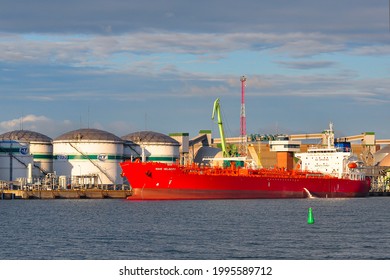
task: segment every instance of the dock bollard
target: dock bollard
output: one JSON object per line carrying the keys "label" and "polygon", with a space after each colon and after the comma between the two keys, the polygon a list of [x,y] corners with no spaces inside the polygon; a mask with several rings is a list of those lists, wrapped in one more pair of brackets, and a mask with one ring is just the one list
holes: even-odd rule
{"label": "dock bollard", "polygon": [[309,224],[314,224],[314,218],[311,206],[308,211],[308,215],[307,222]]}

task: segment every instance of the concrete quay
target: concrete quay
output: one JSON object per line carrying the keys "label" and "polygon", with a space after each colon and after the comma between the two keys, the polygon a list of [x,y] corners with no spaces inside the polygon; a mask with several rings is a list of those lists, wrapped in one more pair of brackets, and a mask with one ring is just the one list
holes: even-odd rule
{"label": "concrete quay", "polygon": [[112,190],[90,189],[84,189],[82,190],[0,190],[0,199],[107,199],[124,199],[132,194],[130,190]]}
{"label": "concrete quay", "polygon": [[390,196],[390,192],[386,191],[371,191],[373,192],[369,192],[369,196],[376,196],[374,197],[379,196]]}

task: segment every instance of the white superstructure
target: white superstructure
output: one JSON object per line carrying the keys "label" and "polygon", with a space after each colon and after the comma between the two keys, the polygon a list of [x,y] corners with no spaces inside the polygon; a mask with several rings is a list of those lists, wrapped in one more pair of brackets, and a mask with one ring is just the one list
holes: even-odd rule
{"label": "white superstructure", "polygon": [[301,143],[302,142],[298,141],[290,140],[288,136],[284,135],[278,135],[275,140],[269,142],[270,147],[270,151],[277,152],[299,152]]}
{"label": "white superstructure", "polygon": [[327,139],[327,147],[310,147],[307,152],[301,153],[296,153],[295,156],[300,159],[300,169],[303,171],[312,171],[319,172],[341,178],[346,178],[354,180],[365,180],[365,175],[362,170],[363,164],[356,156],[354,156],[349,148],[343,148],[335,147],[333,142],[334,140],[334,136],[332,124],[330,124],[330,129],[326,131]]}

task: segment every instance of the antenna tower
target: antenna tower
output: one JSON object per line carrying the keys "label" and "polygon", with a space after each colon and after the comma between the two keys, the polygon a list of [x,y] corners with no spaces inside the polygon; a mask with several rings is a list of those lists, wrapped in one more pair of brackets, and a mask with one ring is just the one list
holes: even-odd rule
{"label": "antenna tower", "polygon": [[240,77],[241,85],[241,104],[240,123],[240,151],[239,149],[240,155],[246,155],[247,153],[247,148],[246,143],[247,145],[246,122],[245,103],[245,92],[246,80],[247,80],[245,76]]}

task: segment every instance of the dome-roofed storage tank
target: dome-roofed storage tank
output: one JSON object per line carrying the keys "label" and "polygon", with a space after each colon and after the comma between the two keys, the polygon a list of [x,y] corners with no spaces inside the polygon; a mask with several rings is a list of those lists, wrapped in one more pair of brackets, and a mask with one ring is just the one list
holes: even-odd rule
{"label": "dome-roofed storage tank", "polygon": [[125,142],[125,151],[124,155],[127,159],[131,157],[134,158],[140,158],[145,161],[168,162],[176,162],[179,158],[179,151],[180,143],[171,137],[161,133],[150,131],[140,131],[138,132],[131,133],[122,137]]}
{"label": "dome-roofed storage tank", "polygon": [[53,143],[54,157],[54,169],[59,176],[64,176],[71,177],[74,184],[85,186],[110,185],[108,186],[122,184],[123,180],[121,176],[121,169],[119,164],[123,158],[123,140],[111,133],[101,130],[87,128],[89,129],[80,129],[68,132],[54,139]]}
{"label": "dome-roofed storage tank", "polygon": [[[2,144],[2,150],[0,150],[2,157],[7,153],[7,149],[11,149],[13,151],[15,158],[15,166],[13,163],[13,168],[19,166],[20,172],[15,173],[13,177],[27,177],[26,170],[27,166],[27,162],[32,164],[32,177],[41,178],[47,174],[53,172],[53,147],[51,138],[43,134],[28,130],[15,130],[0,135],[0,141]],[[28,160],[24,164],[16,159],[21,157],[27,159],[27,157],[32,157],[32,161]],[[9,150],[7,155],[5,157],[9,157]]]}
{"label": "dome-roofed storage tank", "polygon": [[0,140],[0,180],[7,181],[14,181],[19,178],[27,178],[29,165],[31,166],[33,162],[33,158],[29,150],[29,143],[20,141],[10,140]]}

